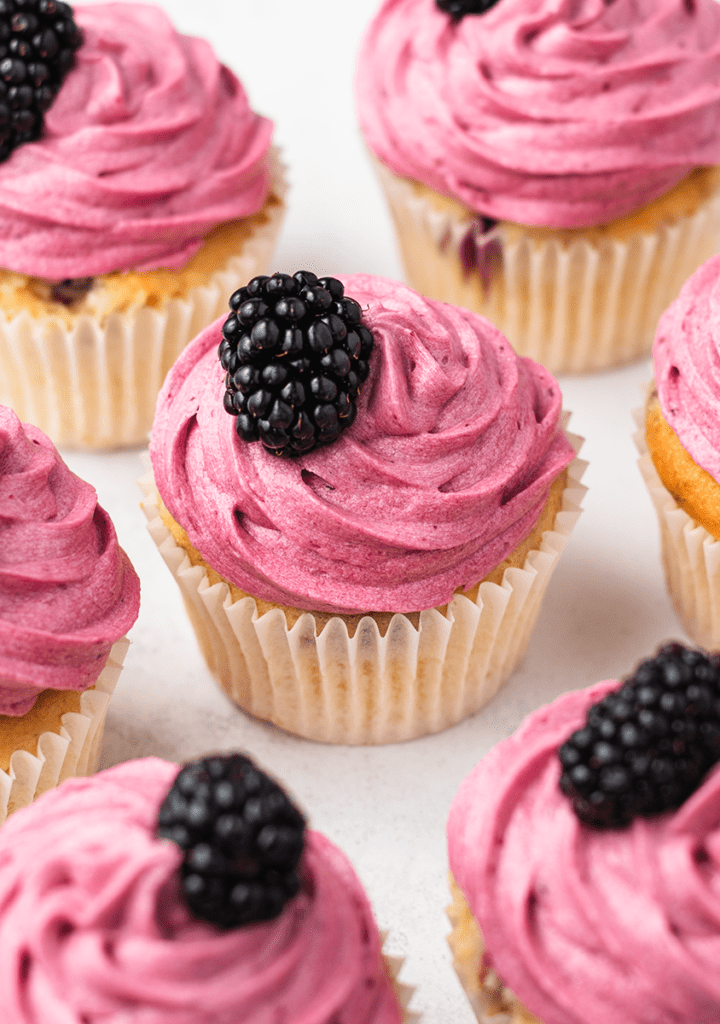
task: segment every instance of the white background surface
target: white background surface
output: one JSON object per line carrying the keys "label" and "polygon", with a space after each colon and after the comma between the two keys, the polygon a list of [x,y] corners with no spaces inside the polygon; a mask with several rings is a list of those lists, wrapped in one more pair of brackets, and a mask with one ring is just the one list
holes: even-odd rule
{"label": "white background surface", "polygon": [[[589,462],[584,511],[549,588],[524,665],[484,712],[439,736],[382,748],[327,747],[293,738],[244,717],[217,689],[201,658],[176,586],[147,533],[135,481],[142,469],[137,451],[105,455],[66,454],[70,467],[96,487],[142,580],[142,606],[125,667],[108,715],[103,764],[154,754],[173,760],[187,760],[213,750],[244,749],[288,784],[317,826],[346,850],[370,893],[380,926],[391,930],[389,950],[407,957],[402,979],[417,987],[412,1005],[428,1024],[474,1020],[450,965],[444,907],[448,899],[444,829],[448,807],[462,778],[495,741],[511,732],[527,712],[564,691],[623,675],[662,641],[683,636],[666,595],[660,567],[656,518],[636,465],[631,412],[642,401],[641,387],[651,376],[650,362],[589,378],[561,378],[566,408],[573,410],[571,429],[587,438],[582,454]],[[363,272],[403,277],[388,216],[356,126],[352,95],[355,55],[362,30],[378,0],[160,0],[180,30],[210,38],[221,58],[241,76],[256,110],[273,118],[291,182],[288,213],[273,269],[289,272],[308,267],[320,274]]]}

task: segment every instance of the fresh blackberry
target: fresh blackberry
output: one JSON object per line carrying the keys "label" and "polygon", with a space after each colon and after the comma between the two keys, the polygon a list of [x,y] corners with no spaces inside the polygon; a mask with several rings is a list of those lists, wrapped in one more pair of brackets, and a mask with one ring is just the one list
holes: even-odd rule
{"label": "fresh blackberry", "polygon": [[362,322],[362,307],[353,299],[345,296],[343,283],[331,277],[318,278],[311,271],[300,271],[291,276],[280,273],[256,277],[230,297],[231,314],[224,323],[218,355],[226,375],[225,410],[236,417],[236,432],[247,442],[260,441],[266,449],[277,454],[297,455],[333,441],[356,419],[358,390],[368,375],[374,336]]}
{"label": "fresh blackberry", "polygon": [[74,20],[72,8],[61,0],[0,0],[0,160],[6,159],[16,147],[23,143],[35,140],[41,135],[45,113],[53,102],[64,80],[74,63],[76,51],[82,43],[82,35]]}
{"label": "fresh blackberry", "polygon": [[187,905],[194,915],[224,930],[277,917],[298,891],[300,883],[297,869],[304,846],[305,819],[277,783],[263,773],[245,756],[234,754],[212,756],[184,765],[159,810],[157,835],[176,843],[185,853],[181,873]]}
{"label": "fresh blackberry", "polygon": [[654,658],[642,662],[621,687],[590,708],[585,726],[573,733],[558,751],[563,770],[560,781],[561,791],[572,800],[575,813],[585,824],[598,828],[623,828],[636,816],[652,816],[678,807],[695,791],[710,768],[720,760],[720,654],[708,655],[675,642],[661,647]]}
{"label": "fresh blackberry", "polygon": [[499,0],[435,0],[438,8],[451,16],[453,20],[458,21],[468,14],[480,14],[484,13],[493,7]]}

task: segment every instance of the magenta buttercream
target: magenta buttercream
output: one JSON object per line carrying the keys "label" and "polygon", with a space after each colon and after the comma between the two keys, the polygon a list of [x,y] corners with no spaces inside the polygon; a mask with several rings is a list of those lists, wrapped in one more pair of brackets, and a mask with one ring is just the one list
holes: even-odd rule
{"label": "magenta buttercream", "polygon": [[654,345],[655,377],[660,404],[663,415],[692,459],[720,484],[720,256],[715,256],[700,267],[684,285],[680,295],[660,319]]}
{"label": "magenta buttercream", "polygon": [[465,780],[452,806],[448,823],[449,865],[484,935],[489,962],[530,1011],[546,1024],[694,1024],[720,1020],[720,771],[715,770],[680,810],[649,819],[637,818],[627,830],[595,831],[581,824],[559,789],[560,765],[556,749],[584,723],[588,708],[621,683],[608,680],[584,691],[571,692],[531,715],[514,736],[495,747]]}
{"label": "magenta buttercream", "polygon": [[176,33],[163,10],[147,4],[110,3],[75,7],[75,18],[85,37],[74,66],[45,118],[45,131],[38,141],[20,146],[0,166],[0,265],[14,271],[51,279],[100,275],[117,270],[180,267],[198,250],[204,236],[217,224],[254,214],[263,206],[269,190],[268,154],[273,124],[252,112],[240,82],[230,70],[219,63],[208,42]]}
{"label": "magenta buttercream", "polygon": [[113,643],[124,635],[138,616],[140,583],[126,555],[119,546],[109,515],[98,505],[95,490],[69,470],[50,441],[38,428],[21,424],[13,411],[0,405],[0,714],[21,715],[30,710],[42,689],[85,689],[96,682],[108,657]]}
{"label": "magenta buttercream", "polygon": [[255,597],[300,608],[336,612],[415,611],[449,602],[455,589],[473,587],[532,531],[546,502],[552,482],[575,455],[560,426],[561,396],[557,382],[542,366],[516,356],[502,334],[485,319],[466,310],[425,299],[402,284],[366,275],[343,278],[346,292],[364,306],[364,322],[376,337],[370,375],[359,396],[357,420],[335,443],[296,459],[271,456],[261,445],[242,442],[223,407],[224,373],[217,359],[222,319],[209,327],[186,349],[168,376],[158,401],[150,451],[158,489],[166,506],[207,562],[224,577]]}
{"label": "magenta buttercream", "polygon": [[269,1021],[317,1024],[400,1024],[400,1008],[382,964],[379,935],[366,895],[345,856],[321,834],[308,830],[301,868],[301,890],[276,920],[225,932],[193,919],[181,901],[178,873],[182,852],[172,842],[155,839],[158,809],[179,768],[154,758],[118,765],[91,778],[70,780],[11,817],[0,833],[0,979],[5,1024],[236,1024],[265,1024]]}
{"label": "magenta buttercream", "polygon": [[574,228],[606,222],[630,212],[665,193],[696,166],[720,164],[720,7],[712,0],[502,0],[489,11],[454,22],[430,0],[385,0],[367,31],[357,62],[356,87],[359,116],[365,139],[381,161],[400,176],[415,179],[489,217],[533,225]]}

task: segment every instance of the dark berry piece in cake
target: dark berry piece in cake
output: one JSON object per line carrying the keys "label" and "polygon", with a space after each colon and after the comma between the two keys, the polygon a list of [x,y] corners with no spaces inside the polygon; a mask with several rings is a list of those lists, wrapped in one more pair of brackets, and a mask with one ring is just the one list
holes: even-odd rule
{"label": "dark berry piece in cake", "polygon": [[90,277],[83,278],[63,279],[52,284],[50,292],[51,299],[66,306],[72,306],[80,302],[88,294],[94,283],[94,278]]}
{"label": "dark berry piece in cake", "polygon": [[0,0],[0,160],[5,160],[20,144],[38,139],[42,132],[45,112],[49,109],[74,62],[76,52],[82,43],[82,36],[74,20],[71,7],[60,0]]}
{"label": "dark berry piece in cake", "polygon": [[439,9],[448,14],[456,21],[461,20],[465,15],[472,14],[480,14],[484,13],[493,7],[500,0],[435,0]]}
{"label": "dark berry piece in cake", "polygon": [[698,787],[707,773],[720,759],[720,657],[673,643],[661,647],[654,658],[644,661],[622,685],[590,708],[585,726],[573,733],[558,751],[563,770],[559,788],[572,800],[575,812],[585,824],[599,828],[623,828],[637,816],[652,816],[679,807]]}
{"label": "dark berry piece in cake", "polygon": [[157,837],[174,841],[185,852],[181,872],[186,902],[193,915],[224,930],[276,918],[300,889],[298,866],[303,852],[306,822],[304,817],[281,788],[242,754],[209,756],[182,768],[159,811]]}
{"label": "dark berry piece in cake", "polygon": [[356,401],[361,384],[367,379],[374,338],[362,321],[362,307],[353,299],[344,295],[344,286],[338,279],[317,276],[309,271],[300,271],[292,276],[279,273],[257,277],[231,295],[231,312],[223,326],[223,338],[217,354],[226,373],[225,410],[236,417],[237,434],[245,441],[259,441],[274,454],[297,455],[337,439],[342,431],[353,423],[357,413]]}

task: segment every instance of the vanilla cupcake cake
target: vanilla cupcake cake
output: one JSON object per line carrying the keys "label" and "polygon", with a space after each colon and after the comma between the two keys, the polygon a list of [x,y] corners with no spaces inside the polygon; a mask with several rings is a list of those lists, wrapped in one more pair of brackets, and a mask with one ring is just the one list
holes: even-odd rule
{"label": "vanilla cupcake cake", "polygon": [[107,3],[71,7],[56,0],[6,0],[0,22],[13,54],[1,91],[9,104],[28,103],[21,113],[29,125],[1,142],[0,180],[0,402],[14,407],[21,419],[39,424],[60,446],[105,448],[146,442],[161,380],[186,343],[221,312],[234,279],[262,271],[269,261],[283,211],[283,175],[271,145],[272,123],[252,112],[241,83],[203,40],[178,34],[162,10],[149,4]]}
{"label": "vanilla cupcake cake", "polygon": [[121,764],[86,780],[71,780],[12,818],[0,832],[0,970],[3,980],[3,1020],[8,1024],[121,1021],[125,1024],[263,1024],[269,1020],[323,1024],[400,1024],[408,991],[392,979],[399,965],[382,958],[380,936],[366,895],[345,855],[321,834],[307,828],[303,816],[279,786],[242,755],[222,755],[182,767],[152,758]]}
{"label": "vanilla cupcake cake", "polygon": [[559,386],[542,367],[516,356],[499,331],[477,314],[425,299],[401,284],[364,275],[334,280],[303,272],[255,279],[231,297],[232,314],[200,334],[169,373],[158,403],[150,451],[157,488],[148,480],[146,505],[154,538],[179,584],[206,658],[225,691],[246,711],[308,738],[347,743],[389,742],[438,731],[478,710],[521,661],[548,579],[578,513],[580,488],[574,448],[562,428]]}
{"label": "vanilla cupcake cake", "polygon": [[720,225],[720,137],[715,129],[720,115],[720,9],[714,0],[592,0],[580,4],[543,0],[383,0],[365,35],[355,67],[359,121],[390,204],[409,283],[424,294],[482,312],[501,328],[519,354],[534,357],[554,372],[599,370],[649,353],[658,318],[696,267],[716,251]]}
{"label": "vanilla cupcake cake", "polygon": [[497,745],[465,779],[452,806],[448,823],[449,861],[455,884],[450,940],[458,973],[481,1024],[601,1024],[617,1020],[634,1024],[705,1024],[720,1019],[720,988],[717,965],[720,954],[720,770],[720,662],[716,656],[669,643],[623,682],[609,681],[566,694],[530,715],[515,735]]}
{"label": "vanilla cupcake cake", "polygon": [[97,767],[105,715],[128,645],[125,635],[138,617],[140,584],[126,554],[120,547],[110,518],[98,504],[94,489],[69,470],[48,438],[34,426],[21,424],[12,410],[0,406],[0,819],[68,776],[87,774]]}
{"label": "vanilla cupcake cake", "polygon": [[646,408],[636,415],[641,432],[635,437],[641,452],[640,467],[657,512],[660,527],[662,556],[668,590],[681,622],[694,641],[710,649],[720,648],[720,381],[717,370],[720,359],[720,257],[715,257],[702,266],[685,284],[680,295],[660,320],[654,347],[655,384],[649,391]]}

